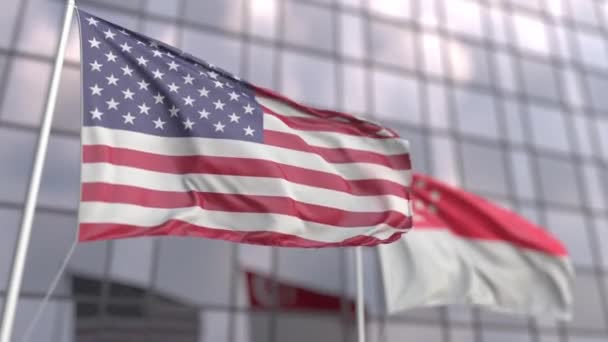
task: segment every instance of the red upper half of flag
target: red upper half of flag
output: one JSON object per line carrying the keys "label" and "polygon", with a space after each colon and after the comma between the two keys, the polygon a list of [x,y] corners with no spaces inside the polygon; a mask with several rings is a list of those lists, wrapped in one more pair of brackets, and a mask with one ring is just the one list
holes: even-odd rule
{"label": "red upper half of flag", "polygon": [[475,195],[441,182],[428,176],[420,174],[414,174],[412,181],[412,195],[414,203],[414,229],[446,229],[457,235],[465,238],[503,242],[524,248],[559,256],[564,256],[568,254],[562,243],[550,235],[547,231],[512,212],[491,203],[486,200]]}

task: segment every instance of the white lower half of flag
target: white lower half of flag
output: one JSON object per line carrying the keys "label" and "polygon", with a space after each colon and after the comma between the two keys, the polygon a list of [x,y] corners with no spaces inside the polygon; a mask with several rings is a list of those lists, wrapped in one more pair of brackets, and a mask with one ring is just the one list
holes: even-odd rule
{"label": "white lower half of flag", "polygon": [[566,319],[570,317],[572,277],[571,266],[566,257],[553,255],[533,250],[518,247],[503,241],[464,238],[456,235],[445,229],[413,229],[406,237],[390,245],[379,246],[380,257],[387,310],[391,314],[416,307],[452,304],[470,304],[481,305],[496,311],[534,315],[540,317]]}

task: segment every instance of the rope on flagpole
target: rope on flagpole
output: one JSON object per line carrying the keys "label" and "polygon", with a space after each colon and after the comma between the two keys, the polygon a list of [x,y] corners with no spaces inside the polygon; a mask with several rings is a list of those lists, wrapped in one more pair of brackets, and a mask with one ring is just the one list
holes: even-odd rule
{"label": "rope on flagpole", "polygon": [[51,297],[55,291],[64,273],[69,261],[73,254],[77,245],[77,240],[75,239],[72,244],[61,265],[49,287],[42,301],[38,306],[37,310],[33,317],[30,321],[26,329],[21,342],[29,342],[35,328]]}
{"label": "rope on flagpole", "polygon": [[365,329],[364,300],[363,268],[362,253],[362,247],[356,247],[355,252],[356,279],[356,308],[357,320],[358,342],[365,342],[366,338]]}
{"label": "rope on flagpole", "polygon": [[66,48],[74,9],[74,0],[67,0],[62,31],[54,67],[45,110],[38,139],[36,152],[21,222],[19,234],[15,250],[3,313],[0,334],[0,342],[10,342],[15,318],[16,308],[23,278],[23,273],[33,225],[34,216],[48,144],[57,97]]}

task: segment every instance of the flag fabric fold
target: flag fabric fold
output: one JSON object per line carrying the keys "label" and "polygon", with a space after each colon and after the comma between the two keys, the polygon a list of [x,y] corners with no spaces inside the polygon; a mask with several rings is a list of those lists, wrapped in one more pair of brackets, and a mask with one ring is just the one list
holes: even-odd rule
{"label": "flag fabric fold", "polygon": [[319,110],[302,105],[273,92],[248,83],[225,71],[177,49],[79,10],[82,54],[83,102],[81,201],[79,210],[80,240],[87,241],[151,235],[170,235],[193,236],[275,246],[312,247],[375,245],[394,241],[410,228],[412,223],[409,199],[410,164],[408,143],[395,133],[377,124],[342,113]]}
{"label": "flag fabric fold", "polygon": [[379,247],[385,297],[388,313],[394,313],[421,306],[455,304],[476,304],[498,311],[569,320],[571,314],[573,277],[573,271],[566,250],[561,243],[541,228],[509,211],[494,205],[475,195],[442,183],[428,176],[414,174],[412,196],[414,207],[414,228],[407,237],[393,244]]}

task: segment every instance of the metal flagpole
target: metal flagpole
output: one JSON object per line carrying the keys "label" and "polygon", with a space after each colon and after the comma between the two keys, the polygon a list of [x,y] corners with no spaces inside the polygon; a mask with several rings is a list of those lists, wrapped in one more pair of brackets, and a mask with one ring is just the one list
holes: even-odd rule
{"label": "metal flagpole", "polygon": [[30,238],[39,189],[47,148],[60,80],[73,12],[75,5],[74,0],[68,0],[66,6],[62,31],[55,62],[52,79],[47,98],[46,106],[38,140],[36,153],[23,214],[22,217],[20,231],[12,266],[8,290],[3,311],[2,324],[0,334],[0,342],[10,342],[13,328],[18,298],[23,276],[23,272]]}
{"label": "metal flagpole", "polygon": [[356,304],[357,324],[357,328],[358,342],[365,342],[366,338],[365,331],[364,301],[363,269],[362,254],[362,247],[356,247],[355,253],[356,273]]}

